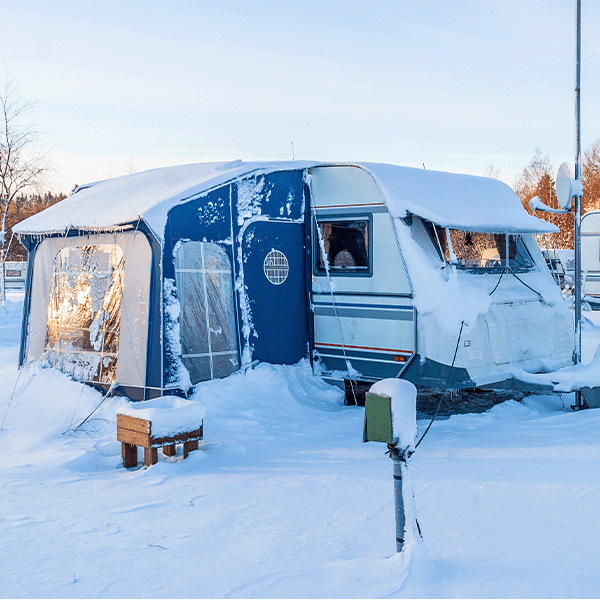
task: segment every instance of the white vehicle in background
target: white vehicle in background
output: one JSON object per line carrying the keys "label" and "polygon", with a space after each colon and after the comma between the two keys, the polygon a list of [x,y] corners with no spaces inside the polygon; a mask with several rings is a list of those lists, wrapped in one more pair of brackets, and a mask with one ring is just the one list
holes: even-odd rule
{"label": "white vehicle in background", "polygon": [[572,249],[557,249],[556,251],[562,263],[565,270],[566,275],[574,281],[575,275],[575,251]]}
{"label": "white vehicle in background", "polygon": [[581,223],[581,264],[582,274],[584,278],[583,289],[586,299],[590,304],[593,309],[600,309],[600,211],[591,211],[582,216]]}
{"label": "white vehicle in background", "polygon": [[25,290],[27,274],[27,261],[7,261],[4,265],[5,285],[7,290],[18,290],[23,291]]}

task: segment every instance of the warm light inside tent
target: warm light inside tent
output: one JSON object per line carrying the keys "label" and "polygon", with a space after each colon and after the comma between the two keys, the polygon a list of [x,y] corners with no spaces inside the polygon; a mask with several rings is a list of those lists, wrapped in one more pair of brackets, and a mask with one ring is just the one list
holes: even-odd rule
{"label": "warm light inside tent", "polygon": [[52,365],[82,381],[114,382],[117,366],[123,293],[124,261],[123,252],[117,244],[62,248],[54,260],[47,319],[46,356]]}

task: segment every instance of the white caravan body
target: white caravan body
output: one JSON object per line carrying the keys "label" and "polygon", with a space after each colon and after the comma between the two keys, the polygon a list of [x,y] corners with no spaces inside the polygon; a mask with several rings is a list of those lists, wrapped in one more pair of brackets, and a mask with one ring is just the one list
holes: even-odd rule
{"label": "white caravan body", "polygon": [[[310,169],[311,226],[313,241],[312,304],[314,312],[314,352],[324,376],[333,381],[347,380],[368,381],[399,375],[423,386],[476,387],[507,381],[518,367],[529,372],[551,371],[572,364],[573,329],[572,317],[534,239],[534,234],[555,229],[553,225],[528,215],[515,194],[507,185],[492,179],[384,165],[320,166]],[[334,236],[343,237],[346,230],[359,233],[368,258],[348,259]]]}

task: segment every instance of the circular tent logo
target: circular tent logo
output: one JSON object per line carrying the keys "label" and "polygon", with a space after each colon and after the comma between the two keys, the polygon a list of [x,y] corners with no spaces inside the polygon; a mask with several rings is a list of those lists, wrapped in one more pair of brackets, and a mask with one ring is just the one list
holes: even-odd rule
{"label": "circular tent logo", "polygon": [[289,265],[287,257],[280,251],[273,249],[266,255],[264,262],[264,273],[269,282],[275,285],[280,285],[287,279],[289,271]]}

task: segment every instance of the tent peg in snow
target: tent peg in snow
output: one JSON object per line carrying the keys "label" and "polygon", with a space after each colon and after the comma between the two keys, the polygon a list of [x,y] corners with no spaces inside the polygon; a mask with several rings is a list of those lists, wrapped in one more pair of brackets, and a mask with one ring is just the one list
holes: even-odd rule
{"label": "tent peg in snow", "polygon": [[67,199],[13,227],[30,252],[20,365],[42,360],[80,380],[105,389],[114,384],[118,392],[138,401],[171,394],[186,395],[195,384],[251,367],[257,361],[290,365],[306,358],[323,378],[343,386],[345,381],[368,384],[384,378],[402,377],[418,385],[458,389],[494,385],[510,380],[515,368],[539,373],[572,364],[573,321],[536,243],[533,234],[557,230],[554,226],[527,214],[513,190],[495,179],[379,164],[336,164],[301,161],[265,163],[232,162],[156,169],[84,186]]}

